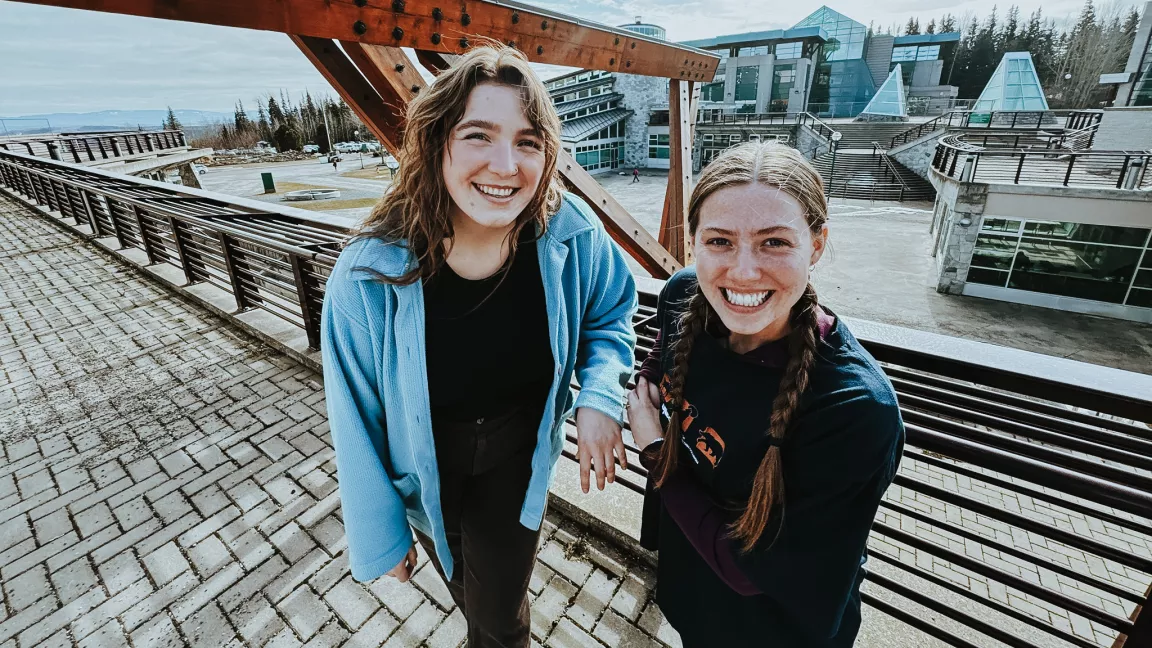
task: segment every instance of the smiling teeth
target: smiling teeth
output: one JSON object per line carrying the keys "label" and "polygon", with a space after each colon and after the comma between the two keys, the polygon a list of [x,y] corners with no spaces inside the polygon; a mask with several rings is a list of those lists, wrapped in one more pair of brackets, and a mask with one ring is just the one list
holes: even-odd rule
{"label": "smiling teeth", "polygon": [[513,193],[514,189],[512,188],[503,188],[476,184],[475,186],[483,193],[496,197],[508,197]]}
{"label": "smiling teeth", "polygon": [[722,289],[725,299],[734,305],[748,307],[754,307],[763,303],[772,293],[772,291],[768,291],[753,293],[739,293],[726,289]]}

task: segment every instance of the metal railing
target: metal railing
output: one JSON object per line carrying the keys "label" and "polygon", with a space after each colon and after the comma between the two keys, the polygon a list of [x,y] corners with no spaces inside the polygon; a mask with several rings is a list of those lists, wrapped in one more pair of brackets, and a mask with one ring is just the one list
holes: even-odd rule
{"label": "metal railing", "polygon": [[932,166],[938,173],[967,182],[1053,185],[1123,189],[1142,189],[1152,187],[1152,175],[1147,172],[1152,159],[1152,153],[1145,151],[1075,151],[984,149],[966,141],[962,135],[944,137],[937,145]]}
{"label": "metal railing", "polygon": [[885,178],[890,177],[898,182],[901,187],[898,200],[902,202],[904,199],[905,193],[909,188],[907,184],[885,151],[877,141],[873,141],[873,156],[880,159],[879,165],[885,169]]}
{"label": "metal railing", "polygon": [[[970,342],[920,344],[903,332],[884,339],[860,330],[858,337],[884,368],[896,390],[907,433],[903,465],[873,527],[871,559],[885,568],[868,570],[864,603],[952,646],[968,648],[976,644],[954,633],[958,626],[1018,648],[1037,646],[1049,636],[1081,648],[1098,645],[1046,617],[1033,616],[980,589],[943,578],[935,568],[891,554],[890,546],[921,554],[937,564],[951,565],[1071,617],[1087,619],[1103,631],[1130,635],[1127,646],[1142,647],[1152,640],[1152,613],[1125,617],[1119,604],[1150,606],[1143,580],[1152,580],[1152,559],[1105,540],[986,501],[980,493],[997,489],[1082,518],[1095,529],[1103,525],[1152,544],[1152,392],[1147,377],[1076,363],[1079,372],[1068,372],[1069,361],[1042,357],[1004,369],[1003,354],[1022,353]],[[303,218],[270,204],[264,211],[238,200],[0,150],[0,187],[101,236],[115,236],[122,247],[143,250],[151,263],[166,263],[182,269],[188,282],[206,281],[234,295],[240,308],[263,308],[307,330],[310,343],[319,345],[319,319],[325,284],[347,230]],[[1124,567],[1127,579],[1117,582],[1044,553],[977,531],[964,522],[978,516],[1091,558]],[[635,323],[639,342],[636,357],[640,361],[653,344],[657,289],[642,289]],[[629,442],[630,470],[618,473],[615,483],[642,495],[647,474],[636,458],[639,450]],[[1006,562],[981,560],[984,550],[1053,575],[1052,579],[1028,579],[1005,567]],[[954,622],[950,627],[893,600],[893,594]],[[575,429],[569,420],[563,457],[575,459]],[[1098,593],[1088,598],[1068,594],[1067,586]],[[897,492],[908,492],[921,506],[910,507]],[[925,477],[924,470],[951,476],[951,481]],[[965,490],[948,486],[962,480],[974,484]],[[925,529],[916,534],[897,519]]]}
{"label": "metal railing", "polygon": [[717,113],[706,114],[706,111],[699,111],[697,123],[702,124],[742,124],[757,125],[790,124],[799,123],[802,113],[790,112],[746,113]]}
{"label": "metal railing", "polygon": [[342,228],[296,216],[272,204],[263,209],[175,186],[143,180],[0,150],[0,186],[80,225],[88,226],[96,237],[115,237],[120,249],[134,248],[144,251],[149,264],[167,263],[182,270],[188,284],[208,283],[233,295],[240,310],[261,309],[305,329],[311,347],[319,348],[320,314],[325,282],[338,254],[338,244],[348,233]]}
{"label": "metal railing", "polygon": [[1042,129],[1052,130],[1061,128],[1060,119],[1064,119],[1063,130],[1079,130],[1099,123],[1102,117],[1102,111],[983,111],[961,110],[950,112],[934,119],[917,125],[891,138],[888,148],[892,148],[920,138],[935,131],[949,129],[1030,130],[1038,131]]}
{"label": "metal railing", "polygon": [[186,138],[182,130],[158,130],[154,131],[133,131],[79,134],[67,134],[55,136],[20,137],[0,139],[0,150],[22,153],[34,156],[78,163],[92,162],[187,147]]}

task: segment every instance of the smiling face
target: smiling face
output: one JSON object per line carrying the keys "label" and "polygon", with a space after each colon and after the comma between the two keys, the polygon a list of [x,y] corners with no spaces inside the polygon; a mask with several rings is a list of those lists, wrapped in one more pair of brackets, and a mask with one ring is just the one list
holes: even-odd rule
{"label": "smiling face", "polygon": [[823,225],[816,234],[811,231],[800,203],[788,193],[762,183],[747,183],[717,189],[701,204],[692,243],[700,289],[731,334],[732,346],[756,346],[788,334],[791,309],[806,289],[809,268],[822,256],[827,236],[827,227]]}
{"label": "smiling face", "polygon": [[454,205],[452,220],[458,229],[468,229],[472,226],[504,230],[512,227],[517,217],[530,202],[540,183],[545,166],[544,144],[540,135],[527,119],[519,90],[506,84],[484,83],[474,88],[470,93],[464,113],[450,134],[442,167],[445,185]]}

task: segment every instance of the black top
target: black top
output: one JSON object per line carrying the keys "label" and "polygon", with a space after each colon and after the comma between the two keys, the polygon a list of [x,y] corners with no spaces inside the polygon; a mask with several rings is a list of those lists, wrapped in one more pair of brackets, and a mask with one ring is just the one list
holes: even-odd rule
{"label": "black top", "polygon": [[427,377],[433,424],[495,417],[526,406],[544,408],[554,371],[546,303],[535,240],[530,236],[532,228],[526,227],[512,262],[486,279],[470,280],[460,277],[446,264],[424,284]]}
{"label": "black top", "polygon": [[[775,511],[761,542],[749,553],[734,556],[737,565],[761,594],[742,596],[722,580],[697,551],[650,487],[646,498],[642,543],[659,551],[657,603],[688,646],[850,647],[860,626],[860,585],[863,580],[867,538],[882,495],[894,477],[902,452],[904,433],[894,391],[877,364],[838,319],[819,344],[809,383],[782,449],[786,504]],[[750,495],[753,477],[767,449],[771,407],[785,369],[732,351],[706,330],[694,343],[685,388],[684,430],[678,465],[731,521],[735,521]],[[670,371],[678,308],[695,289],[695,274],[690,268],[671,278],[661,295],[657,314],[665,343],[661,366],[665,375]]]}

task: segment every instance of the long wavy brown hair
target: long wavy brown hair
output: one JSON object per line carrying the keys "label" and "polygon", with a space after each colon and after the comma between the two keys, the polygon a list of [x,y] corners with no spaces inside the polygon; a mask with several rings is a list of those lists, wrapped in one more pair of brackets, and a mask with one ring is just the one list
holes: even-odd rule
{"label": "long wavy brown hair", "polygon": [[543,145],[545,164],[540,182],[530,202],[516,220],[508,239],[513,256],[522,228],[535,223],[543,232],[550,216],[560,208],[563,192],[557,171],[561,125],[546,88],[532,70],[525,56],[515,49],[494,43],[476,48],[463,55],[408,104],[406,112],[406,127],[399,157],[400,167],[391,187],[364,222],[354,232],[352,238],[377,237],[390,243],[408,245],[418,264],[401,275],[390,277],[377,273],[377,279],[391,284],[406,285],[435,274],[445,262],[444,241],[454,236],[451,214],[452,201],[443,178],[443,164],[453,128],[460,122],[473,89],[482,84],[491,83],[510,86],[519,90],[526,119],[538,132]]}
{"label": "long wavy brown hair", "polygon": [[[810,282],[790,312],[791,330],[788,336],[789,360],[773,403],[768,434],[772,441],[756,472],[750,499],[739,517],[731,526],[731,536],[742,542],[745,553],[754,548],[764,535],[774,511],[783,509],[785,494],[780,443],[785,439],[799,405],[800,397],[807,388],[809,372],[815,360],[818,337],[818,306],[816,293]],[[690,236],[695,237],[702,205],[709,196],[723,188],[755,183],[777,188],[796,199],[802,207],[808,227],[814,236],[819,235],[827,221],[827,207],[820,175],[795,149],[770,142],[744,144],[727,150],[706,167],[691,195],[688,222]],[[676,469],[682,433],[681,416],[684,400],[684,390],[693,345],[709,320],[718,316],[698,286],[680,317],[678,332],[669,349],[673,356],[673,365],[669,373],[670,418],[654,477],[659,487]]]}

